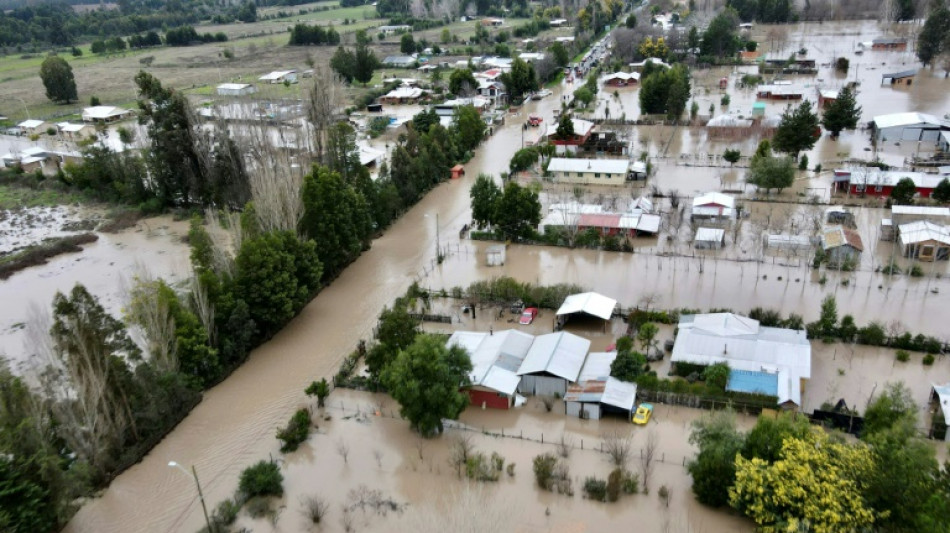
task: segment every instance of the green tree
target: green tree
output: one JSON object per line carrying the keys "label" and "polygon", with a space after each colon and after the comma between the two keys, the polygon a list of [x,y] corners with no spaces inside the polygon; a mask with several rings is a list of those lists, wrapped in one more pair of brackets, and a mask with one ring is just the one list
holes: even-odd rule
{"label": "green tree", "polygon": [[595,93],[591,92],[587,87],[583,86],[574,91],[573,96],[575,101],[583,107],[586,108],[594,101],[595,97]]}
{"label": "green tree", "polygon": [[643,350],[648,351],[653,345],[655,338],[659,331],[659,328],[653,322],[648,322],[641,325],[637,333],[637,339],[640,343]]}
{"label": "green tree", "polygon": [[917,406],[910,391],[903,382],[888,384],[883,392],[872,401],[865,411],[863,431],[863,435],[871,435],[891,428],[902,423],[907,423],[912,427],[916,427],[917,417]]}
{"label": "green tree", "polygon": [[330,60],[330,67],[346,81],[351,82],[354,80],[356,72],[356,55],[351,51],[341,46],[339,46]]}
{"label": "green tree", "polygon": [[250,310],[250,317],[261,329],[266,338],[280,330],[307,303],[319,287],[322,270],[314,241],[302,241],[292,232],[278,231],[268,233],[245,240],[238,253],[235,261],[237,272],[235,282],[240,296],[247,304]]}
{"label": "green tree", "polygon": [[382,379],[391,395],[401,406],[400,415],[409,420],[411,427],[426,437],[443,431],[443,419],[456,419],[468,404],[468,395],[459,389],[469,384],[469,373],[473,367],[470,358],[464,348],[458,346],[446,347],[443,338],[430,335],[419,335],[409,347],[399,353],[395,360],[383,371]]}
{"label": "green tree", "polygon": [[323,408],[325,405],[325,401],[330,393],[330,386],[326,378],[321,378],[321,381],[314,381],[305,389],[305,393],[309,396],[316,396],[318,401],[318,408]]}
{"label": "green tree", "polygon": [[696,26],[692,26],[688,32],[687,41],[688,49],[692,54],[694,50],[700,49],[700,38],[698,29]]}
{"label": "green tree", "polygon": [[702,56],[711,56],[719,58],[730,57],[736,54],[740,47],[740,41],[736,32],[739,22],[739,18],[735,10],[731,8],[727,8],[711,20],[703,35],[700,47]]}
{"label": "green tree", "polygon": [[950,202],[950,179],[944,177],[938,184],[935,188],[932,194],[932,199],[936,201],[941,203],[945,203]]}
{"label": "green tree", "polygon": [[532,146],[530,147],[521,149],[514,154],[509,164],[509,172],[513,174],[519,172],[530,169],[532,165],[537,163],[539,159],[540,153],[537,147]]}
{"label": "green tree", "polygon": [[765,189],[779,189],[779,193],[783,189],[789,187],[794,183],[795,171],[795,167],[794,160],[790,157],[772,157],[774,156],[760,157],[754,156],[751,161],[748,176],[746,182]]}
{"label": "green tree", "polygon": [[756,424],[746,436],[742,452],[742,456],[748,459],[759,458],[770,464],[780,459],[780,454],[783,442],[788,438],[805,439],[811,430],[811,426],[807,417],[792,413],[782,412],[776,417],[760,415]]}
{"label": "green tree", "polygon": [[490,175],[480,173],[470,190],[470,195],[472,210],[472,219],[479,229],[485,228],[491,226],[495,223],[498,205],[502,192]]}
{"label": "green tree", "polygon": [[471,105],[465,105],[457,108],[453,119],[452,128],[458,148],[464,151],[470,151],[475,149],[480,144],[486,133],[487,126],[477,110]]}
{"label": "green tree", "polygon": [[929,65],[932,69],[936,60],[945,49],[948,43],[948,32],[950,32],[950,11],[941,1],[931,10],[917,39],[917,56],[924,65]]}
{"label": "green tree", "polygon": [[451,38],[452,36],[450,31],[446,28],[444,28],[441,33],[441,35],[440,39],[443,44],[447,44],[451,42]]}
{"label": "green tree", "polygon": [[538,82],[533,65],[530,64],[520,58],[515,58],[512,63],[510,71],[501,75],[500,79],[507,89],[512,101],[521,101],[525,94],[538,88]]}
{"label": "green tree", "polygon": [[411,315],[405,304],[398,302],[391,308],[385,308],[380,315],[378,324],[377,339],[377,344],[367,352],[366,361],[369,374],[374,381],[378,380],[382,373],[395,359],[399,353],[409,347],[420,332],[420,321]]}
{"label": "green tree", "polygon": [[50,55],[42,62],[40,70],[40,76],[46,91],[46,95],[48,99],[56,103],[70,104],[68,103],[78,100],[78,95],[74,76],[70,65],[66,60],[56,55]]}
{"label": "green tree", "polygon": [[737,149],[726,149],[723,155],[723,159],[724,159],[732,165],[739,161],[741,157],[741,152]]}
{"label": "green tree", "polygon": [[449,77],[449,92],[455,95],[469,94],[474,91],[479,86],[471,70],[467,69],[454,69]]}
{"label": "green tree", "polygon": [[702,375],[707,386],[717,390],[718,391],[724,391],[728,383],[730,373],[730,369],[727,363],[716,363],[706,367]]}
{"label": "green tree", "polygon": [[823,337],[834,337],[837,333],[838,314],[837,311],[836,298],[832,295],[827,295],[822,301],[818,325],[820,333]]}
{"label": "green tree", "polygon": [[637,23],[637,16],[631,13],[626,17],[625,22],[625,26],[630,29],[632,29],[636,27]]}
{"label": "green tree", "polygon": [[913,20],[915,17],[916,8],[913,0],[897,0],[897,8],[894,14],[895,22],[908,21]]}
{"label": "green tree", "polygon": [[861,115],[862,108],[857,105],[853,93],[849,87],[846,87],[839,92],[838,98],[825,110],[822,120],[822,124],[827,130],[831,132],[833,138],[837,138],[842,130],[855,128]]}
{"label": "green tree", "polygon": [[617,356],[611,364],[610,371],[610,376],[623,381],[634,383],[638,377],[646,372],[647,365],[646,356],[633,350],[633,341],[630,337],[624,336],[618,339],[616,344]]}
{"label": "green tree", "polygon": [[555,65],[559,67],[567,66],[570,60],[570,56],[566,47],[560,42],[556,42],[551,46],[550,50],[555,61]]}
{"label": "green tree", "polygon": [[416,52],[416,44],[413,37],[411,33],[405,33],[401,36],[400,43],[400,52],[404,54],[412,54]]}
{"label": "green tree", "polygon": [[353,79],[365,86],[372,78],[375,70],[380,67],[380,62],[372,50],[366,44],[357,45],[354,56],[353,71]]}
{"label": "green tree", "polygon": [[505,186],[503,193],[497,203],[495,218],[498,228],[507,239],[528,238],[532,236],[541,219],[541,206],[537,192],[525,187],[522,187],[513,181],[509,181]]}
{"label": "green tree", "polygon": [[899,179],[891,191],[890,197],[893,203],[897,205],[912,205],[917,192],[916,186],[913,180],[907,177],[904,177]]}
{"label": "green tree", "polygon": [[555,133],[555,137],[558,139],[572,139],[575,135],[574,124],[572,116],[564,112],[559,118],[557,127]]}
{"label": "green tree", "polygon": [[806,100],[792,111],[790,106],[786,108],[772,141],[772,148],[779,152],[788,153],[797,160],[798,154],[802,151],[811,149],[817,141],[815,134],[819,125],[818,117],[812,111],[811,103]]}
{"label": "green tree", "polygon": [[692,489],[699,502],[718,508],[729,503],[729,495],[726,489],[734,484],[736,479],[736,458],[744,446],[744,437],[736,428],[735,414],[729,409],[705,415],[699,420],[693,422],[689,442],[699,448],[695,458],[687,463],[687,468],[693,479]]}
{"label": "green tree", "polygon": [[891,427],[869,435],[864,439],[870,446],[875,465],[866,482],[865,494],[868,502],[875,510],[885,516],[879,522],[883,531],[923,531],[926,527],[921,519],[926,513],[925,509],[930,496],[934,492],[939,469],[933,447],[915,435],[915,429],[908,419],[903,419]]}
{"label": "green tree", "polygon": [[348,264],[356,258],[368,246],[372,230],[372,219],[366,199],[349,184],[344,181],[338,172],[334,172],[323,166],[314,166],[311,173],[305,177],[301,196],[304,208],[304,213],[300,222],[300,231],[314,242],[321,266],[324,280],[332,279]]}

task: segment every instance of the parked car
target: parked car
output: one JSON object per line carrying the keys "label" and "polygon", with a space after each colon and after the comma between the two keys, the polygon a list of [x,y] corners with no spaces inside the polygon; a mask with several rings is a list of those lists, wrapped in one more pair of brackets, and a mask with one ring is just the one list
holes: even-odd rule
{"label": "parked car", "polygon": [[535,306],[530,308],[526,308],[522,313],[519,322],[522,325],[527,325],[531,324],[538,314],[539,310]]}
{"label": "parked car", "polygon": [[535,115],[531,115],[528,119],[528,123],[530,126],[537,127],[542,123],[543,119],[540,117]]}
{"label": "parked car", "polygon": [[649,421],[652,415],[653,408],[652,404],[646,403],[641,403],[638,407],[632,419],[632,423],[639,425],[646,425]]}

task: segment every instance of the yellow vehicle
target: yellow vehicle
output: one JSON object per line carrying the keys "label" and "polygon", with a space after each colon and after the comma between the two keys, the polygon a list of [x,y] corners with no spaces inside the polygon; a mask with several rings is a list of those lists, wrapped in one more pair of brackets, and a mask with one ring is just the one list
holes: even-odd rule
{"label": "yellow vehicle", "polygon": [[653,409],[652,404],[646,403],[641,403],[637,408],[636,412],[632,418],[632,423],[639,425],[646,425],[649,421],[652,415]]}

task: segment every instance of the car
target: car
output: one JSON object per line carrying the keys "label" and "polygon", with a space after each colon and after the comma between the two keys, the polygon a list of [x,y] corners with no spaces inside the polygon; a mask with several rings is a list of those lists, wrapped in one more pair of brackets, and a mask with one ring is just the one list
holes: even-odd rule
{"label": "car", "polygon": [[533,127],[539,127],[543,120],[540,116],[531,115],[528,119],[528,124]]}
{"label": "car", "polygon": [[649,421],[652,415],[653,409],[652,404],[646,403],[641,403],[637,408],[636,412],[632,418],[632,423],[639,425],[646,425]]}
{"label": "car", "polygon": [[530,308],[526,308],[522,313],[519,322],[522,325],[527,325],[531,324],[538,314],[539,310],[535,306]]}

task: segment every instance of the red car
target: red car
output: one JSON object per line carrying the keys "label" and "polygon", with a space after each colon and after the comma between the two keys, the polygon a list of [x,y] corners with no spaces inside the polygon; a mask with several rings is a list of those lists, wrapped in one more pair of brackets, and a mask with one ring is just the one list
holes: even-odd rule
{"label": "red car", "polygon": [[531,324],[538,314],[539,310],[535,307],[530,307],[532,308],[527,308],[523,311],[519,321],[520,325],[527,325]]}
{"label": "red car", "polygon": [[529,116],[528,122],[530,126],[535,127],[541,126],[540,125],[542,121],[542,118],[537,116],[531,115],[533,116]]}

